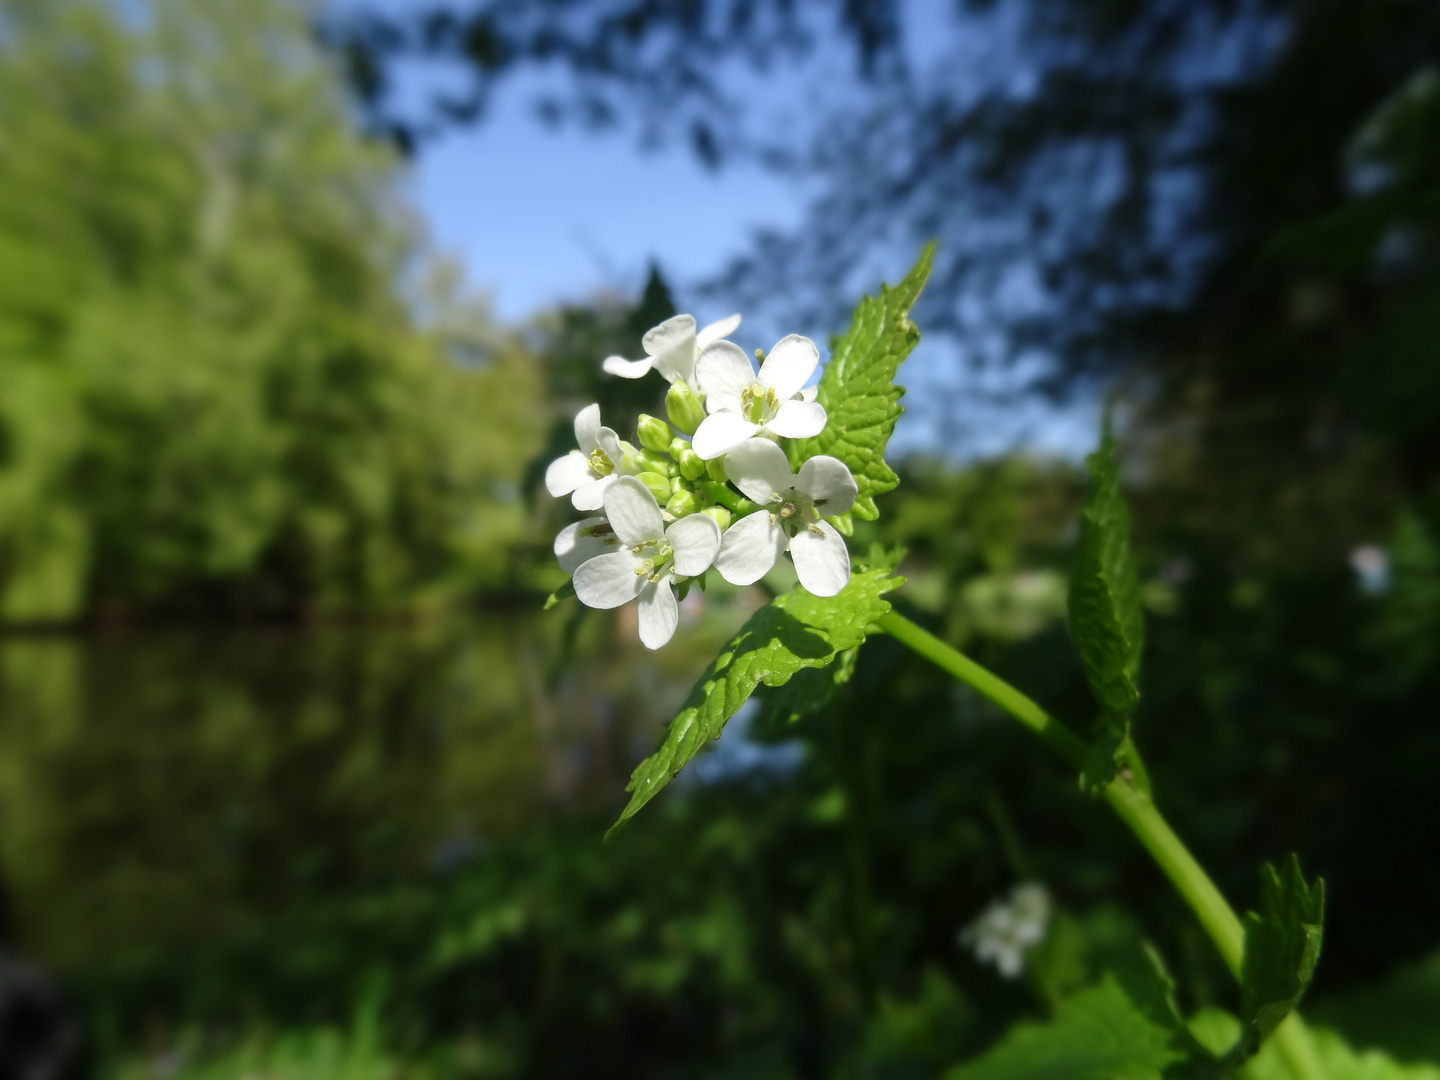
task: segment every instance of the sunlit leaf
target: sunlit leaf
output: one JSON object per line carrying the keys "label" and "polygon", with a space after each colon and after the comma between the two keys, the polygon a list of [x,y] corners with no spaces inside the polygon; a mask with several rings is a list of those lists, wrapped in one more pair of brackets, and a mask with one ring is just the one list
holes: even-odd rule
{"label": "sunlit leaf", "polygon": [[954,1067],[945,1075],[948,1080],[1159,1080],[1165,1068],[1184,1056],[1171,1048],[1171,1032],[1153,1022],[1109,975],[1098,984],[1059,1002],[1054,1018],[1045,1024],[1023,1023],[1016,1025],[990,1050],[978,1058]]}
{"label": "sunlit leaf", "polygon": [[608,835],[613,834],[661,790],[698,754],[707,741],[719,738],[727,722],[760,684],[779,687],[802,669],[827,667],[843,652],[864,642],[866,627],[891,609],[883,595],[904,582],[883,569],[853,574],[847,587],[834,597],[816,597],[799,587],[754,613],[700,679],[682,711],[672,720],[660,748],[635,769],[628,789],[633,795]]}
{"label": "sunlit leaf", "polygon": [[817,400],[827,409],[827,425],[820,435],[796,444],[792,452],[796,462],[823,453],[845,462],[856,479],[859,493],[852,512],[835,520],[838,529],[849,536],[851,516],[873,521],[879,515],[873,498],[895,488],[899,479],[883,458],[886,445],[903,410],[898,401],[905,390],[894,383],[897,369],[919,340],[919,331],[907,316],[929,276],[934,246],[928,244],[907,276],[896,287],[882,286],[878,297],[865,297],[857,307],[849,330],[832,344],[831,357],[819,383]]}

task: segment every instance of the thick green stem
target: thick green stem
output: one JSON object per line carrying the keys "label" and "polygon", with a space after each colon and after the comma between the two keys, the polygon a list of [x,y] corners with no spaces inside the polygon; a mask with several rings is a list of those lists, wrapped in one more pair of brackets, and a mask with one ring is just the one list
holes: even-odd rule
{"label": "thick green stem", "polygon": [[[1104,788],[1103,797],[1149,853],[1193,911],[1232,974],[1240,978],[1245,935],[1240,920],[1197,861],[1159,813],[1148,793],[1149,782],[1137,752],[1126,742],[1133,778],[1119,775]],[[970,687],[1032,731],[1073,768],[1083,770],[1088,754],[1087,744],[1025,694],[893,610],[877,621],[880,629]],[[1272,1036],[1293,1075],[1302,1080],[1324,1080],[1325,1075],[1308,1032],[1298,1014],[1293,1013]]]}

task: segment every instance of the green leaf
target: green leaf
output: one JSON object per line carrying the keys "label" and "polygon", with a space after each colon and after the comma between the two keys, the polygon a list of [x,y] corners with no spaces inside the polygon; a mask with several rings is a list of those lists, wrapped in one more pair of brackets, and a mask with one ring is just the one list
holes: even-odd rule
{"label": "green leaf", "polygon": [[754,613],[698,681],[682,711],[671,721],[661,747],[635,769],[628,787],[632,798],[606,836],[612,836],[690,762],[708,740],[718,739],[727,723],[760,684],[778,688],[804,668],[825,668],[843,652],[864,642],[867,626],[891,610],[882,595],[903,584],[903,578],[891,576],[887,569],[852,574],[849,584],[835,597],[817,597],[798,587]]}
{"label": "green leaf", "polygon": [[1247,914],[1241,977],[1241,1012],[1245,1029],[1239,1043],[1229,1054],[1229,1059],[1239,1061],[1252,1057],[1274,1030],[1296,1006],[1311,982],[1321,949],[1324,902],[1324,880],[1308,885],[1302,876],[1297,858],[1293,854],[1280,873],[1268,863],[1261,871],[1260,911]]}
{"label": "green leaf", "polygon": [[1067,998],[1058,1005],[1053,1020],[1046,1024],[1022,1023],[1015,1026],[993,1047],[981,1057],[954,1067],[946,1075],[947,1080],[1160,1080],[1164,1068],[1184,1057],[1170,1047],[1171,1032],[1153,1023],[1108,974],[1099,984]]}
{"label": "green leaf", "polygon": [[1139,701],[1138,674],[1143,638],[1143,623],[1138,576],[1129,542],[1130,516],[1119,486],[1119,468],[1107,413],[1100,448],[1087,458],[1090,481],[1068,601],[1070,630],[1081,656],[1092,695],[1100,706],[1103,728],[1123,738],[1128,732],[1128,721]]}
{"label": "green leaf", "polygon": [[[1440,1065],[1421,1062],[1402,1064],[1386,1053],[1375,1049],[1356,1050],[1335,1031],[1322,1027],[1312,1027],[1310,1034],[1320,1064],[1329,1080],[1440,1080]],[[1190,1021],[1190,1028],[1202,1044],[1212,1049],[1224,1050],[1240,1035],[1241,1025],[1233,1016],[1219,1009],[1208,1008],[1196,1014]],[[1238,1080],[1293,1080],[1294,1074],[1277,1046],[1272,1042],[1235,1074]]]}
{"label": "green leaf", "polygon": [[879,515],[873,499],[897,486],[898,478],[883,459],[886,445],[903,410],[898,402],[904,390],[893,383],[898,367],[919,341],[919,331],[907,318],[929,275],[934,243],[928,244],[907,276],[894,288],[882,285],[879,297],[865,297],[857,307],[847,334],[832,343],[831,357],[819,382],[817,399],[827,410],[826,428],[817,436],[793,445],[795,463],[822,453],[838,458],[850,469],[860,490],[851,513],[832,520],[838,530],[850,536],[852,516],[874,521]]}

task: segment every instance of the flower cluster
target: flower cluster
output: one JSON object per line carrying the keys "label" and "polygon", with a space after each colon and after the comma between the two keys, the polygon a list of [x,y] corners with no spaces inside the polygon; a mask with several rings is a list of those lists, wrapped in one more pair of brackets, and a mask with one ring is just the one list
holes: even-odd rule
{"label": "flower cluster", "polygon": [[634,380],[656,370],[671,384],[664,400],[668,421],[642,415],[635,434],[639,449],[601,424],[599,405],[586,406],[575,418],[576,449],[553,462],[546,471],[546,488],[556,497],[569,495],[576,510],[601,512],[563,528],[553,547],[562,569],[571,574],[576,597],[593,608],[612,608],[637,600],[641,641],[653,650],[670,641],[678,621],[678,600],[712,568],[732,584],[749,585],[761,579],[788,549],[802,586],[819,597],[837,595],[849,581],[850,560],[843,536],[825,519],[848,513],[859,491],[850,470],[834,456],[812,455],[794,473],[784,441],[809,439],[825,429],[826,412],[807,383],[820,363],[815,343],[797,334],[781,339],[755,370],[745,353],[726,338],[740,326],[738,314],[697,331],[694,317],[681,314],[648,331],[642,342],[647,359],[606,358],[605,372]]}
{"label": "flower cluster", "polygon": [[997,898],[970,924],[961,932],[960,943],[971,948],[980,961],[993,963],[1005,978],[1014,978],[1023,971],[1025,950],[1043,940],[1050,917],[1050,897],[1044,886],[1037,883],[1023,883],[1013,888],[1007,898]]}

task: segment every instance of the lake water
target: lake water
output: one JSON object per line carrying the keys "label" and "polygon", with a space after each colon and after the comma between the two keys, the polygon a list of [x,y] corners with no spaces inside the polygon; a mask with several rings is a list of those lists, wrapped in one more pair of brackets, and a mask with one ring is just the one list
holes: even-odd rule
{"label": "lake water", "polygon": [[614,631],[614,618],[573,610],[568,614],[511,613],[418,626],[194,629],[0,639],[0,873],[16,935],[25,951],[61,973],[78,973],[140,951],[183,949],[187,943],[240,933],[293,904],[405,875],[442,871],[531,823],[618,805],[629,770],[650,748],[698,671],[744,612],[696,627],[663,654],[649,654]]}

